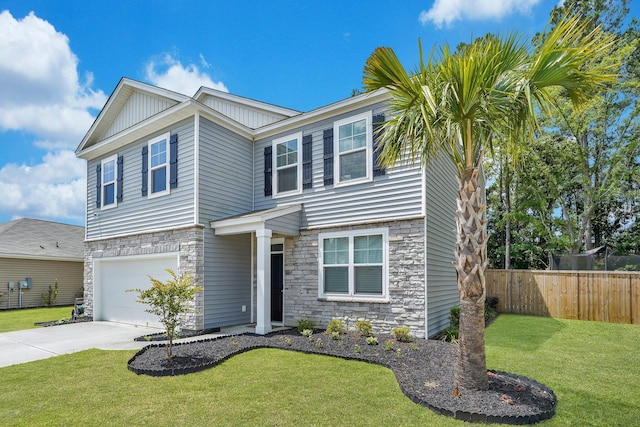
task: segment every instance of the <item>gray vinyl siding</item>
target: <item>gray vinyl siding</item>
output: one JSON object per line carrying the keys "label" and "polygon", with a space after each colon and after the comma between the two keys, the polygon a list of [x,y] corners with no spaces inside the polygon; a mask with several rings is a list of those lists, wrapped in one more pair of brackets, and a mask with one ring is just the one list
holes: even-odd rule
{"label": "gray vinyl siding", "polygon": [[[211,230],[205,230],[205,275],[204,310],[205,328],[218,327],[251,323],[251,234],[245,234],[226,236],[215,236]],[[242,305],[246,306],[246,311],[242,312]]]}
{"label": "gray vinyl siding", "polygon": [[[58,293],[55,305],[72,305],[76,297],[82,297],[84,260],[76,261],[69,261],[39,260],[12,258],[0,258],[0,282],[2,286],[0,290],[0,309],[15,308],[19,307],[19,296],[18,281],[24,280],[28,277],[32,278],[32,288],[23,290],[22,301],[22,307],[40,307],[44,305],[41,295],[48,292],[49,286],[55,287],[55,281],[58,280]],[[6,284],[11,281],[16,282],[15,289],[10,295]]]}
{"label": "gray vinyl siding", "polygon": [[[373,116],[384,111],[384,104],[378,104],[372,107],[357,110],[285,133],[257,141],[255,147],[255,210],[264,209],[292,203],[303,203],[304,207],[301,226],[304,228],[356,223],[370,222],[419,217],[423,216],[422,205],[422,195],[423,187],[421,169],[416,165],[401,165],[387,170],[385,175],[373,177],[373,181],[339,187],[324,185],[324,154],[323,131],[332,127],[335,121],[373,110]],[[302,194],[280,197],[264,196],[264,148],[272,144],[272,140],[301,131],[303,135],[312,134],[312,166],[313,188],[303,190]],[[338,160],[334,152],[334,161]]]}
{"label": "gray vinyl siding", "polygon": [[[193,119],[189,119],[128,145],[119,151],[89,161],[87,168],[87,238],[90,239],[186,226],[194,223],[194,197],[193,193],[194,183],[194,132]],[[178,133],[178,187],[171,190],[170,194],[154,198],[149,198],[141,194],[142,180],[142,148],[151,139],[169,131],[172,135]],[[108,209],[96,208],[96,167],[103,159],[115,154],[123,156],[123,200],[116,207]]]}
{"label": "gray vinyl siding", "polygon": [[200,121],[199,172],[199,223],[207,224],[211,221],[252,211],[253,173],[252,142],[202,117]]}
{"label": "gray vinyl siding", "polygon": [[160,96],[134,91],[124,105],[118,115],[102,137],[103,140],[162,111],[178,103],[177,102]]}
{"label": "gray vinyl siding", "polygon": [[[199,222],[205,226],[204,249],[204,281],[205,285],[204,306],[205,328],[250,323],[251,307],[251,234],[246,234],[231,236],[216,236],[209,226],[210,221],[248,212],[252,210],[252,147],[252,142],[201,117],[200,121],[199,172]],[[243,305],[247,307],[244,313],[241,309]]]}
{"label": "gray vinyl siding", "polygon": [[289,235],[298,235],[300,232],[300,218],[301,212],[294,212],[289,214],[275,218],[266,221],[266,227],[277,232]]}
{"label": "gray vinyl siding", "polygon": [[426,226],[427,312],[428,336],[431,336],[449,326],[448,316],[450,308],[459,304],[456,273],[453,266],[455,247],[455,219],[457,192],[456,170],[447,157],[441,155],[432,161],[426,169]]}

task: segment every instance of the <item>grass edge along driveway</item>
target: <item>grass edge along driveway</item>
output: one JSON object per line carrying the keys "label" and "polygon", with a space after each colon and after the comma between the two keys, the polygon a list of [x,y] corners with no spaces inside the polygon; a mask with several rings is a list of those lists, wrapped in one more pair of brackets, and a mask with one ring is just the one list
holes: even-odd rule
{"label": "grass edge along driveway", "polygon": [[[316,425],[389,425],[400,426],[423,425],[438,426],[469,425],[434,413],[413,403],[402,394],[390,370],[366,363],[272,349],[260,349],[233,357],[219,366],[199,373],[176,377],[156,378],[136,375],[126,370],[126,362],[135,352],[93,350],[0,369],[2,398],[0,418],[9,425],[187,425],[276,425],[283,426]],[[487,330],[487,353],[489,368],[508,371],[531,377],[551,387],[560,401],[555,416],[541,426],[633,426],[640,417],[637,399],[640,395],[639,366],[640,326],[597,323],[515,315],[501,315]]]}

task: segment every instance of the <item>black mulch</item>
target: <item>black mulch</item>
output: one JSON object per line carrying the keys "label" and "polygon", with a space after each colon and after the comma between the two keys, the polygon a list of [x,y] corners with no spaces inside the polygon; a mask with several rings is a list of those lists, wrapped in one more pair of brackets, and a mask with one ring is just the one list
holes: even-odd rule
{"label": "black mulch", "polygon": [[[454,397],[454,364],[457,352],[457,345],[440,341],[418,339],[411,343],[396,342],[391,336],[377,335],[379,345],[368,345],[366,339],[356,334],[343,335],[340,340],[335,340],[317,330],[310,340],[293,329],[262,335],[246,334],[174,344],[172,360],[167,359],[166,344],[152,344],[139,351],[128,363],[128,368],[136,373],[156,376],[179,375],[195,372],[212,367],[237,354],[259,348],[274,348],[326,355],[378,364],[393,370],[401,389],[411,400],[441,414],[469,421],[489,422],[513,424],[531,424],[551,417],[554,413],[557,400],[552,390],[528,378],[497,371],[488,371],[490,388],[486,391],[462,390],[460,397]],[[392,350],[385,350],[385,342],[390,340],[393,344]]]}

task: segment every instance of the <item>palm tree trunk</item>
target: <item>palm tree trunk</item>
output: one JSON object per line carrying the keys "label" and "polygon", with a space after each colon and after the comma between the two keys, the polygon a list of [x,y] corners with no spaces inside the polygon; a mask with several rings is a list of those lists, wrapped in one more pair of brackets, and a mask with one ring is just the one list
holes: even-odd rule
{"label": "palm tree trunk", "polygon": [[485,204],[482,189],[479,185],[479,168],[467,168],[463,177],[459,182],[459,194],[456,219],[457,227],[457,259],[456,266],[460,301],[459,351],[455,369],[455,386],[468,389],[483,390],[488,389],[488,378],[486,368],[484,319],[485,285],[485,271],[487,263],[486,248],[486,226]]}

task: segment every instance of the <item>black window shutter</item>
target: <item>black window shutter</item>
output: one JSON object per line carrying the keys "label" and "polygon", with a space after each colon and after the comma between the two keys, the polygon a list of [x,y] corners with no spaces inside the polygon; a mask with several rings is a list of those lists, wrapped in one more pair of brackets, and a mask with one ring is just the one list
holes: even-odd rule
{"label": "black window shutter", "polygon": [[272,196],[272,146],[268,146],[264,148],[264,192],[265,196]]}
{"label": "black window shutter", "polygon": [[333,128],[329,128],[323,132],[324,154],[324,185],[332,185],[334,181],[333,173],[334,169],[333,146]]}
{"label": "black window shutter", "polygon": [[117,200],[118,202],[122,202],[123,198],[123,157],[121,154],[117,159]]}
{"label": "black window shutter", "polygon": [[96,165],[96,207],[99,208],[101,207],[101,164]]}
{"label": "black window shutter", "polygon": [[303,188],[304,189],[312,188],[313,184],[312,179],[312,134],[303,136],[302,142],[303,154],[302,158]]}
{"label": "black window shutter", "polygon": [[379,143],[381,136],[382,129],[382,125],[385,119],[384,114],[380,114],[373,117],[373,177],[378,176],[385,175],[385,171],[384,167],[380,166],[379,163],[380,154],[379,147]]}
{"label": "black window shutter", "polygon": [[148,146],[144,145],[142,148],[142,186],[141,190],[142,192],[142,196],[148,196]]}
{"label": "black window shutter", "polygon": [[177,188],[178,184],[178,176],[177,172],[178,162],[178,136],[179,135],[175,134],[170,136],[170,189]]}

